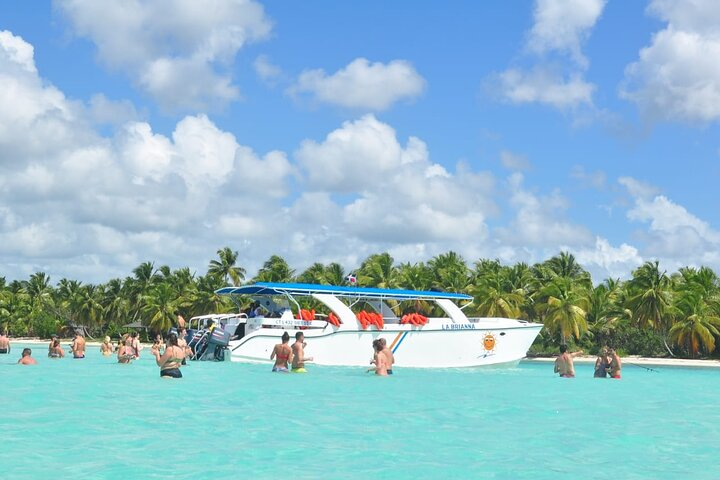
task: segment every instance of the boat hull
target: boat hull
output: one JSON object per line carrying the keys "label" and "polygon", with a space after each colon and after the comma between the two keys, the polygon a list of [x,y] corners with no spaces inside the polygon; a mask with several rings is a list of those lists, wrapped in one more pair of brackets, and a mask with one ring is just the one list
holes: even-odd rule
{"label": "boat hull", "polygon": [[[361,330],[339,329],[330,326],[320,329],[303,331],[306,343],[305,352],[306,357],[313,357],[313,363],[321,365],[348,366],[369,366],[373,354],[372,341],[383,337],[394,354],[396,367],[437,368],[470,367],[504,364],[515,364],[524,357],[543,325],[517,322],[517,325],[493,327],[479,324],[465,324],[464,328],[457,328],[446,325],[419,327],[400,325],[387,326],[381,330]],[[231,360],[241,362],[264,363],[270,362],[270,355],[284,330],[263,328],[239,340],[230,343]]]}

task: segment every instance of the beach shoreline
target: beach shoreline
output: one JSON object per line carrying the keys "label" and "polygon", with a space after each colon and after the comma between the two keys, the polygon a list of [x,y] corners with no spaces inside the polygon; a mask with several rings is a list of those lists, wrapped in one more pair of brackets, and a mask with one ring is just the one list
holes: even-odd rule
{"label": "beach shoreline", "polygon": [[[651,366],[704,368],[720,368],[720,360],[667,358],[658,358],[634,356],[620,357],[624,365]],[[553,363],[556,357],[525,357],[520,362],[535,363]],[[594,364],[598,356],[578,356],[574,358],[574,363],[589,364]]]}
{"label": "beach shoreline", "polygon": [[[666,358],[658,358],[634,356],[621,357],[622,362],[627,365],[650,366],[682,367],[701,368],[720,368],[720,360],[694,359]],[[50,340],[43,340],[36,338],[12,338],[11,342],[30,344],[47,345]],[[556,357],[526,357],[521,360],[521,363],[550,363],[554,362]],[[575,363],[588,364],[593,364],[598,356],[584,355],[574,358]],[[86,340],[86,346],[91,347],[99,347],[102,341],[90,341]],[[73,338],[60,338],[61,343],[71,343]],[[142,347],[150,347],[152,343],[141,343]]]}

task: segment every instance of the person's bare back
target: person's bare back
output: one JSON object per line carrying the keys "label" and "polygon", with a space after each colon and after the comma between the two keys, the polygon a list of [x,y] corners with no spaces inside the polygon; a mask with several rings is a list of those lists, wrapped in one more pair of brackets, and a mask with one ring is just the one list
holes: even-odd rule
{"label": "person's bare back", "polygon": [[575,377],[574,363],[573,361],[574,357],[583,353],[582,350],[576,352],[568,353],[566,345],[560,345],[560,352],[561,352],[555,362],[554,372],[559,374],[560,377],[570,378]]}
{"label": "person's bare back", "polygon": [[73,358],[85,358],[85,340],[83,336],[79,334],[77,334],[73,342],[72,346]]}

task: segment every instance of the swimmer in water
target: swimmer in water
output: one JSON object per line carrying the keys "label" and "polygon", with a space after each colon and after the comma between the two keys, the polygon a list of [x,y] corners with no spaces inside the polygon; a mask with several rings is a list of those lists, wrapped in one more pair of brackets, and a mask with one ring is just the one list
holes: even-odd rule
{"label": "swimmer in water", "polygon": [[368,369],[368,372],[372,372],[374,371],[376,375],[383,376],[388,376],[388,361],[386,355],[382,353],[384,347],[382,342],[377,338],[373,343],[373,348],[375,352],[375,367]]}
{"label": "swimmer in water", "polygon": [[26,348],[22,350],[22,355],[21,357],[17,363],[21,365],[36,365],[37,361],[31,356],[32,353],[30,348]]}
{"label": "swimmer in water", "polygon": [[583,354],[582,350],[576,352],[568,353],[566,345],[560,345],[560,354],[555,361],[554,372],[559,374],[560,377],[569,378],[575,377],[575,374],[573,361],[574,357]]}
{"label": "swimmer in water", "polygon": [[289,372],[288,362],[292,362],[293,354],[291,347],[288,345],[290,337],[288,333],[284,332],[281,338],[282,343],[276,344],[270,357],[271,360],[275,359],[275,363],[272,369],[273,372]]}
{"label": "swimmer in water", "polygon": [[65,355],[60,343],[59,339],[55,339],[48,353],[48,357],[51,358],[64,358]]}
{"label": "swimmer in water", "polygon": [[304,334],[301,332],[297,332],[295,336],[296,340],[292,347],[292,373],[306,373],[305,364],[306,361],[311,361],[314,359],[311,357],[304,357],[304,348],[306,347],[306,343],[304,341]]}
{"label": "swimmer in water", "polygon": [[4,331],[0,334],[0,354],[6,354],[10,353],[10,341],[8,337],[7,338],[7,333],[8,332]]}
{"label": "swimmer in water", "polygon": [[77,359],[81,359],[85,358],[85,341],[84,337],[80,332],[76,332],[71,348],[73,354],[73,358]]}

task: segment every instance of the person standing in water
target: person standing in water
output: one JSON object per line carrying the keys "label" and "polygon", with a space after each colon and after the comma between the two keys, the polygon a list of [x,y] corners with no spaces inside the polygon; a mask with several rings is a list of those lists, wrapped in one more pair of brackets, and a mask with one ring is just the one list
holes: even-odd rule
{"label": "person standing in water", "polygon": [[603,348],[600,352],[596,360],[594,370],[594,378],[607,378],[607,371],[610,362],[608,358],[608,353],[606,348]]}
{"label": "person standing in water", "polygon": [[609,352],[610,359],[609,372],[611,378],[616,379],[621,379],[621,365],[622,363],[620,357],[614,349],[610,349]]}
{"label": "person standing in water", "polygon": [[71,348],[73,354],[73,358],[78,359],[85,358],[85,340],[83,336],[80,332],[76,332]]}
{"label": "person standing in water", "polygon": [[386,356],[383,352],[383,344],[380,339],[376,339],[373,343],[373,348],[375,352],[374,361],[376,367],[368,369],[368,373],[374,371],[376,375],[383,376],[388,376],[388,361]]}
{"label": "person standing in water", "polygon": [[275,359],[275,363],[272,369],[273,372],[289,372],[288,362],[292,362],[293,354],[291,347],[288,345],[290,337],[288,333],[284,332],[281,338],[282,343],[276,344],[270,357],[271,360]]}
{"label": "person standing in water", "polygon": [[305,361],[311,361],[314,359],[311,357],[304,357],[304,348],[306,347],[306,343],[304,341],[304,334],[301,332],[297,332],[295,336],[296,340],[292,347],[292,373],[307,373],[305,366]]}
{"label": "person standing in water", "polygon": [[5,330],[0,333],[0,354],[6,354],[10,353],[10,341]]}
{"label": "person standing in water", "polygon": [[30,348],[24,348],[22,352],[22,356],[21,357],[17,363],[21,365],[37,365],[37,361],[31,356],[32,353]]}
{"label": "person standing in water", "polygon": [[391,350],[387,346],[387,342],[385,338],[380,338],[379,341],[382,347],[381,353],[385,356],[387,364],[387,373],[390,375],[394,374],[392,368],[394,364],[394,356]]}
{"label": "person standing in water", "polygon": [[168,335],[168,342],[162,357],[159,352],[159,348],[155,346],[152,347],[151,352],[155,357],[156,363],[160,368],[160,376],[163,378],[182,378],[182,374],[180,368],[185,357],[185,350],[178,346],[178,339],[177,334],[173,332]]}
{"label": "person standing in water", "polygon": [[113,353],[114,349],[113,345],[109,336],[105,336],[104,341],[101,343],[100,347],[101,353],[105,356],[109,356]]}
{"label": "person standing in water", "polygon": [[568,353],[566,345],[560,345],[560,354],[555,362],[554,372],[559,374],[560,377],[569,378],[575,377],[575,373],[573,361],[574,357],[583,354],[582,350],[576,352]]}
{"label": "person standing in water", "polygon": [[64,358],[65,356],[64,351],[61,346],[60,343],[59,339],[55,339],[48,353],[48,357],[51,358]]}

